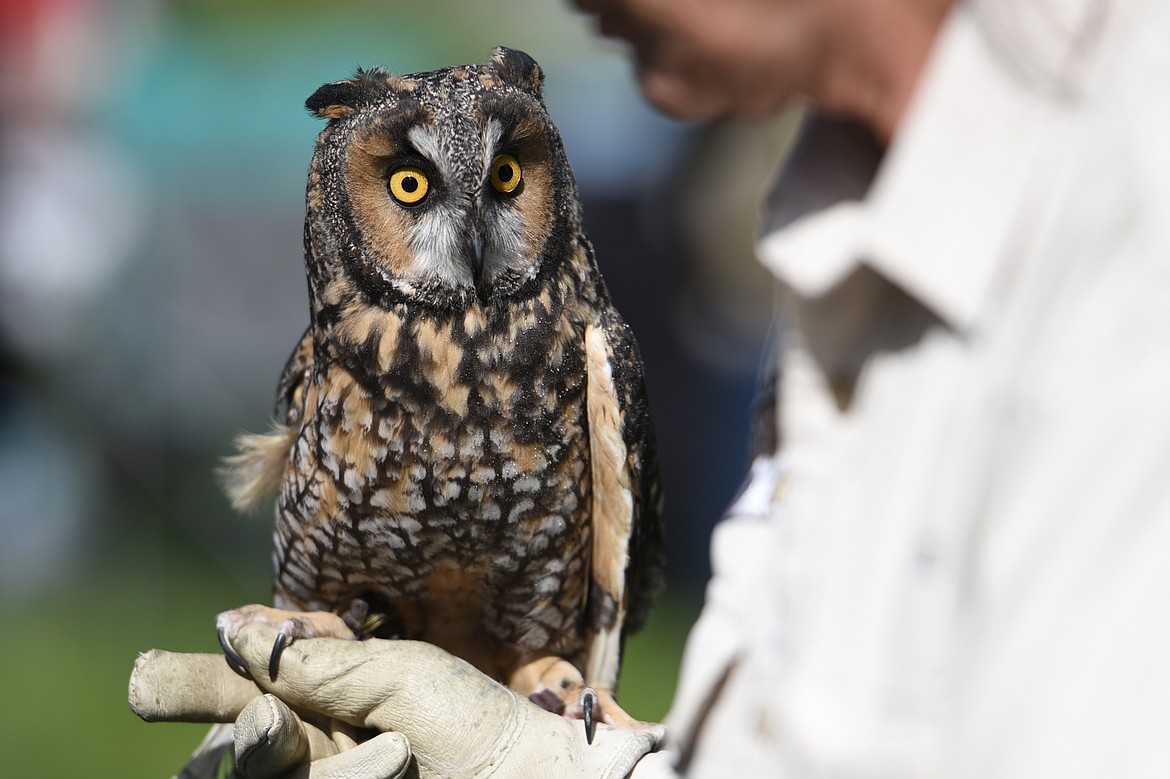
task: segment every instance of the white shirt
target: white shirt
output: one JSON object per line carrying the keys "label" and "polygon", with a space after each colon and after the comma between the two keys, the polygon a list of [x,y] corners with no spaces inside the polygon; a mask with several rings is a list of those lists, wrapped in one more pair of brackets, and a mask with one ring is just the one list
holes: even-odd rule
{"label": "white shirt", "polygon": [[779,418],[782,458],[756,467],[781,479],[716,530],[708,601],[690,640],[671,718],[676,751],[647,756],[632,776],[745,777],[1165,777],[1170,772],[1170,5],[1162,0],[989,0],[955,9],[942,30],[912,106],[884,159],[856,128],[814,120],[769,202],[774,227],[758,251],[786,294]]}

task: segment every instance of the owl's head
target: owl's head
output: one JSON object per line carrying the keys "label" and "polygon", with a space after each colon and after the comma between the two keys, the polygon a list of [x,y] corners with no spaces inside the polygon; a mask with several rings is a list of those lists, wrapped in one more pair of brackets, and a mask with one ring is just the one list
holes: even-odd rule
{"label": "owl's head", "polygon": [[351,79],[324,85],[305,102],[310,112],[330,121],[319,137],[311,166],[307,192],[306,246],[311,285],[327,307],[346,288],[378,306],[406,302],[442,308],[463,306],[475,299],[512,298],[533,289],[537,278],[569,254],[569,246],[581,229],[576,187],[558,133],[546,111],[541,94],[543,75],[535,61],[524,53],[499,47],[489,62],[397,77],[382,69],[357,72]]}

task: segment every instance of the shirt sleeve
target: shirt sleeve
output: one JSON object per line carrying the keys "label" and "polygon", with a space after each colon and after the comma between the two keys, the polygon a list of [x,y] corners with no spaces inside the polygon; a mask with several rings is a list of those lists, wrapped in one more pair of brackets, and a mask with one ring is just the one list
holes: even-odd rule
{"label": "shirt sleeve", "polygon": [[[703,609],[688,637],[674,699],[667,721],[672,749],[685,755],[692,751],[700,729],[714,706],[723,681],[752,645],[758,609],[762,608],[760,583],[770,563],[768,542],[777,521],[774,503],[781,485],[783,469],[777,456],[760,456],[754,462],[742,489],[714,531],[711,542],[712,576],[707,588]],[[666,770],[667,758],[655,758],[655,771]],[[646,776],[671,776],[675,774],[646,773]]]}

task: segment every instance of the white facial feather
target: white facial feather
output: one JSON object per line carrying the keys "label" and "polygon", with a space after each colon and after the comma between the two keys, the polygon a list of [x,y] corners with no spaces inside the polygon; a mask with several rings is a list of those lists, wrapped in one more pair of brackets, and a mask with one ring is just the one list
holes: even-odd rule
{"label": "white facial feather", "polygon": [[498,154],[498,149],[503,132],[500,123],[494,119],[489,119],[484,130],[484,142],[483,173],[485,177],[489,177],[492,163],[496,154]]}
{"label": "white facial feather", "polygon": [[[484,265],[484,276],[489,280],[494,280],[510,269],[523,267],[529,264],[526,257],[527,246],[525,226],[519,214],[508,207],[495,207],[486,210]],[[490,179],[493,160],[502,151],[500,144],[503,134],[502,126],[496,120],[492,119],[487,122],[484,134],[483,178]],[[536,269],[530,268],[533,275]]]}
{"label": "white facial feather", "polygon": [[[474,281],[471,271],[461,257],[459,226],[466,216],[450,205],[445,204],[431,209],[423,215],[410,239],[410,244],[415,253],[412,269],[422,278],[435,277],[452,286],[464,287],[473,285]],[[438,136],[432,129],[422,126],[415,126],[408,131],[407,137],[418,151],[430,161],[443,179],[449,182],[455,180],[448,157],[444,152]]]}
{"label": "white facial feather", "polygon": [[422,216],[411,236],[410,243],[416,255],[411,268],[422,277],[435,277],[452,286],[469,288],[474,282],[472,272],[462,257],[459,225],[467,217],[456,209],[445,205],[429,210]]}
{"label": "white facial feather", "polygon": [[413,126],[406,135],[416,149],[434,165],[444,180],[453,181],[453,175],[447,155],[443,152],[439,137],[432,129],[421,125]]}
{"label": "white facial feather", "polygon": [[525,225],[519,213],[505,206],[497,206],[491,210],[486,221],[484,263],[484,274],[489,280],[493,280],[509,270],[527,267],[535,275],[536,269],[529,261],[526,254],[528,247],[526,237]]}

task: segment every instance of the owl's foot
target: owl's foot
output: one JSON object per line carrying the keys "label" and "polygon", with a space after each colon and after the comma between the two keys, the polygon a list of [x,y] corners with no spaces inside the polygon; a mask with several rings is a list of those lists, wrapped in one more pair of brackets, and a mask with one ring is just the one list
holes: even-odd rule
{"label": "owl's foot", "polygon": [[278,631],[270,657],[268,670],[271,680],[276,678],[281,654],[295,639],[321,637],[356,639],[355,631],[338,614],[323,611],[307,612],[283,610],[256,604],[223,612],[217,616],[217,636],[228,663],[235,671],[246,678],[251,678],[243,661],[232,645],[232,640],[244,625],[259,622],[270,625]]}
{"label": "owl's foot", "polygon": [[580,685],[563,691],[562,698],[574,700],[571,705],[566,705],[563,716],[569,719],[579,719],[583,721],[587,743],[592,744],[598,721],[611,725],[636,730],[661,730],[662,726],[655,723],[647,723],[634,719],[618,705],[611,692],[603,688]]}
{"label": "owl's foot", "polygon": [[598,722],[638,730],[648,730],[660,736],[664,733],[663,727],[656,723],[647,723],[634,719],[619,706],[609,690],[595,686],[587,686],[581,673],[570,663],[558,657],[545,657],[523,666],[512,675],[508,685],[542,708],[571,720],[583,720],[586,742],[592,744]]}

